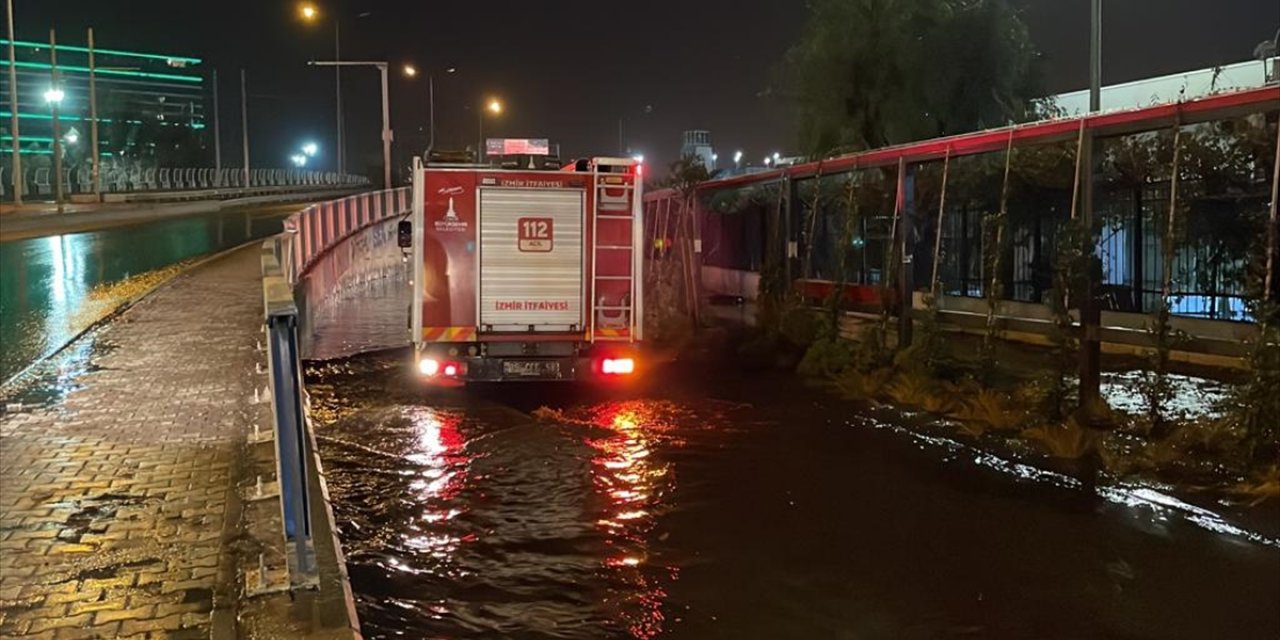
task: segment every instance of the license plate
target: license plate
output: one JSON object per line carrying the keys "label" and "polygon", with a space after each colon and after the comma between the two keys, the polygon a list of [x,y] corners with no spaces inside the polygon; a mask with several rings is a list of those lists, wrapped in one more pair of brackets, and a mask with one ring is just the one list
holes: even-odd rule
{"label": "license plate", "polygon": [[542,378],[555,378],[560,376],[560,362],[556,361],[503,361],[503,373],[508,376]]}

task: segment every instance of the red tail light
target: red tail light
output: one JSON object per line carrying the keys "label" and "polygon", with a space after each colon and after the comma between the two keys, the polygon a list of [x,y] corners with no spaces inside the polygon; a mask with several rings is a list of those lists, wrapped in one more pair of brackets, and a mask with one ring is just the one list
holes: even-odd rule
{"label": "red tail light", "polygon": [[443,362],[428,358],[424,358],[418,362],[418,369],[421,374],[426,377],[433,378],[437,376],[450,377],[456,377],[465,373],[466,369],[465,364],[456,362]]}
{"label": "red tail light", "polygon": [[601,363],[601,373],[608,375],[628,375],[634,373],[635,369],[635,361],[631,358],[606,358]]}

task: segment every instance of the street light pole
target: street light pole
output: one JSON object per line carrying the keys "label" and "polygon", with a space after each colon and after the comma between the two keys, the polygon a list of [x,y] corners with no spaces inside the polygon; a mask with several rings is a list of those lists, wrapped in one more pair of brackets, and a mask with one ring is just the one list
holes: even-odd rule
{"label": "street light pole", "polygon": [[220,113],[218,93],[218,75],[216,67],[212,75],[212,86],[214,140],[215,162],[215,186],[221,186],[218,182],[221,178],[222,160],[221,151],[220,120]]}
{"label": "street light pole", "polygon": [[99,145],[99,133],[96,94],[96,75],[94,32],[91,26],[88,31],[89,94],[90,110],[92,186],[95,201],[101,201],[101,191]]}
{"label": "street light pole", "polygon": [[54,161],[56,203],[60,214],[62,212],[64,194],[63,190],[62,169],[63,165],[59,111],[60,102],[63,96],[58,94],[60,91],[56,51],[56,34],[54,29],[50,29],[50,55],[52,91],[56,97],[50,101],[52,112],[52,126],[53,134],[52,141]]}
{"label": "street light pole", "polygon": [[1091,0],[1091,19],[1090,62],[1090,112],[1095,113],[1100,110],[1101,70],[1102,0]]}
{"label": "street light pole", "polygon": [[[1079,389],[1079,405],[1085,418],[1089,418],[1089,412],[1100,399],[1100,307],[1096,298],[1097,284],[1093,275],[1093,268],[1085,269],[1083,294],[1080,301],[1080,315],[1081,333],[1078,369]],[[1094,231],[1095,152],[1096,138],[1091,130],[1086,133],[1081,155],[1081,214],[1086,245],[1082,249],[1085,256],[1094,261],[1097,253]],[[1091,114],[1096,114],[1101,109],[1101,58],[1102,0],[1091,0],[1090,31],[1090,83],[1089,98]]]}
{"label": "street light pole", "polygon": [[250,187],[250,167],[249,138],[247,114],[247,92],[246,87],[247,83],[245,70],[242,67],[241,74],[242,129],[243,143],[243,187],[246,188]]}
{"label": "street light pole", "polygon": [[[428,77],[429,105],[429,124],[430,130],[428,142],[428,158],[430,154],[430,151],[434,150],[436,127],[434,97],[434,80],[435,70],[428,70]],[[457,69],[453,67],[448,67],[443,70],[445,74],[453,74]]]}
{"label": "street light pole", "polygon": [[[346,169],[345,162],[345,147],[342,97],[341,88],[341,67],[335,67],[336,127],[336,152],[338,173],[345,174]],[[334,21],[335,29],[335,60],[341,61],[340,44],[340,22],[336,17]]]}
{"label": "street light pole", "polygon": [[390,126],[389,105],[389,71],[387,63],[383,63],[378,67],[380,72],[381,80],[382,104],[382,130],[384,173],[384,189],[390,190],[392,186],[391,148],[393,136]]}
{"label": "street light pole", "polygon": [[14,202],[17,206],[22,204],[23,191],[25,186],[21,166],[21,152],[18,114],[19,110],[17,93],[15,41],[13,9],[13,0],[8,0],[7,5],[8,40],[9,68],[8,72],[11,119],[12,155],[12,181],[14,192]]}
{"label": "street light pole", "polygon": [[335,67],[348,66],[373,66],[379,70],[381,78],[382,104],[382,130],[384,173],[384,189],[392,189],[391,147],[393,139],[393,133],[390,125],[389,102],[389,84],[388,63],[384,61],[309,61],[308,64],[314,66],[331,66]]}

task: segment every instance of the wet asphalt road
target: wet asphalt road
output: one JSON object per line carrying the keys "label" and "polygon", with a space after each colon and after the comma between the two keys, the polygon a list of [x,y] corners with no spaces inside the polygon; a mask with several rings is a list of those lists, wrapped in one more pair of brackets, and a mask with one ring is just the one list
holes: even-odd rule
{"label": "wet asphalt road", "polygon": [[93,231],[11,241],[0,243],[0,376],[0,382],[6,381],[35,361],[59,349],[75,336],[137,293],[149,272],[279,232],[283,218],[305,205],[292,204],[250,207]]}
{"label": "wet asphalt road", "polygon": [[1101,498],[1085,497],[1068,478],[980,453],[957,441],[916,435],[887,418],[776,373],[744,372],[720,365],[675,362],[652,374],[645,389],[608,394],[567,387],[514,386],[428,394],[407,373],[407,354],[391,353],[311,366],[308,377],[318,437],[366,638],[1277,638],[1280,627],[1280,540],[1241,529],[1150,487],[1108,486]]}

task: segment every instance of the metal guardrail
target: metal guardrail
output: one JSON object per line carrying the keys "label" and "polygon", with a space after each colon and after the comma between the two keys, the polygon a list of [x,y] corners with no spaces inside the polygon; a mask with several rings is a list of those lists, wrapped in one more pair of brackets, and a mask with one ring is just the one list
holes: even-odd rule
{"label": "metal guardrail", "polygon": [[[341,173],[290,169],[250,169],[247,181],[244,170],[238,168],[144,167],[125,164],[103,166],[100,171],[101,193],[157,192],[207,189],[304,186],[360,186],[370,184],[367,177]],[[53,168],[48,167],[23,168],[24,196],[45,197],[52,196],[56,191]],[[63,188],[67,195],[94,193],[91,167],[80,166],[63,169]],[[0,166],[0,197],[8,198],[12,196],[12,169],[7,166]]]}
{"label": "metal guardrail", "polygon": [[292,215],[284,221],[284,232],[280,237],[279,255],[283,274],[292,286],[313,265],[318,258],[342,241],[358,231],[389,218],[408,215],[412,209],[411,187],[402,187],[396,189],[359,194],[336,200],[316,204]]}
{"label": "metal guardrail", "polygon": [[411,211],[411,188],[401,188],[388,191],[366,193],[313,205],[289,217],[284,224],[284,232],[264,242],[262,251],[263,293],[275,452],[284,538],[288,551],[289,589],[310,588],[318,584],[318,565],[316,561],[308,483],[314,453],[311,448],[299,346],[299,310],[294,293],[294,285],[321,256],[341,242],[367,227]]}
{"label": "metal guardrail", "polygon": [[318,568],[312,536],[312,512],[309,500],[309,467],[312,455],[304,402],[304,395],[298,335],[298,310],[292,295],[292,288],[283,276],[279,261],[279,243],[270,238],[263,245],[262,260],[264,313],[267,341],[266,345],[276,464],[276,476],[279,492],[284,538],[288,558],[289,588],[318,586]]}

